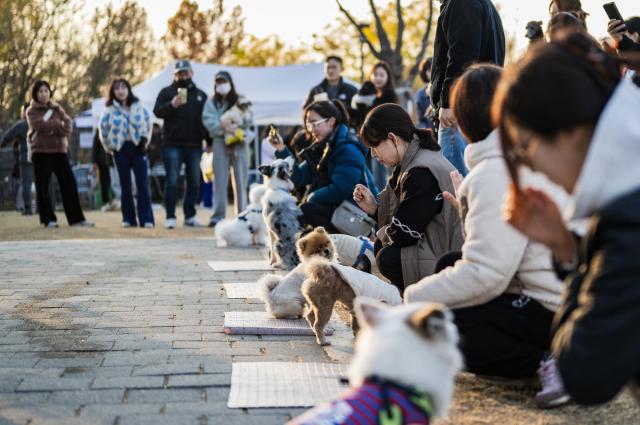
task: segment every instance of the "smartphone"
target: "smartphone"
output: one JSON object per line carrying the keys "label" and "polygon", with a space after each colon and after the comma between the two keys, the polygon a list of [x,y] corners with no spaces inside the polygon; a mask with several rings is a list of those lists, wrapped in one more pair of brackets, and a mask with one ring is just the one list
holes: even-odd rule
{"label": "smartphone", "polygon": [[615,2],[611,2],[603,5],[603,7],[609,18],[609,19],[613,20],[613,19],[621,21],[624,23],[624,19],[620,13]]}
{"label": "smartphone", "polygon": [[178,96],[180,96],[185,104],[187,101],[187,89],[185,88],[178,88]]}

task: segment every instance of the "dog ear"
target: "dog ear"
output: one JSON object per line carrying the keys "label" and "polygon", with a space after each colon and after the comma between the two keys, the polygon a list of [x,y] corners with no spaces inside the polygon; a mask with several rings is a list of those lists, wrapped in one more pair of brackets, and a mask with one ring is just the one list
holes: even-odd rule
{"label": "dog ear", "polygon": [[320,226],[319,226],[314,229],[315,232],[322,233],[326,234],[327,233],[324,227]]}
{"label": "dog ear", "polygon": [[272,169],[273,168],[269,165],[263,165],[259,167],[259,170],[261,174],[267,177],[271,177]]}
{"label": "dog ear", "polygon": [[446,336],[446,325],[448,320],[446,307],[444,305],[436,303],[429,303],[428,305],[412,314],[409,318],[408,321],[409,326],[415,330],[419,334],[425,338],[431,340]]}
{"label": "dog ear", "polygon": [[365,324],[370,327],[375,327],[382,319],[384,315],[385,305],[376,300],[364,297],[359,297],[355,299],[354,308],[357,320],[360,325]]}
{"label": "dog ear", "polygon": [[297,246],[300,252],[304,252],[306,248],[307,244],[307,240],[304,238],[302,238],[297,241]]}

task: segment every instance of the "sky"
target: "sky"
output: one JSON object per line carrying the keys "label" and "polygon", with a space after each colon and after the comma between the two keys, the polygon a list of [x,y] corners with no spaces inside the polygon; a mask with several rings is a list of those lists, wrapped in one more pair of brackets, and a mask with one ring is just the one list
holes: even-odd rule
{"label": "sky", "polygon": [[[228,12],[235,5],[242,5],[245,21],[245,31],[260,37],[276,33],[289,44],[312,43],[314,33],[321,33],[324,27],[339,16],[340,12],[334,0],[226,0],[225,4]],[[518,47],[522,48],[528,44],[523,32],[527,22],[533,20],[541,20],[546,22],[548,15],[548,0],[494,0],[500,7],[505,31],[511,34],[516,34]],[[146,8],[152,28],[158,37],[165,33],[167,20],[177,10],[180,0],[138,0],[139,4]],[[607,17],[601,5],[609,0],[582,0],[583,7],[590,15],[588,23],[591,33],[597,37],[605,36]],[[367,20],[369,16],[368,0],[342,0],[342,4],[359,19]],[[616,4],[624,17],[640,16],[640,0],[617,0]],[[96,7],[107,4],[110,0],[86,0],[87,14]],[[210,7],[212,0],[197,0],[203,8]],[[384,4],[390,0],[376,0],[376,4]],[[124,0],[111,0],[117,6]]]}

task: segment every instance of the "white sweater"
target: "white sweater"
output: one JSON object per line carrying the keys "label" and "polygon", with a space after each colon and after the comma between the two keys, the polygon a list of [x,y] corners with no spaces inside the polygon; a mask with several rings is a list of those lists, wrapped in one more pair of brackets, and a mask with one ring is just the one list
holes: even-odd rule
{"label": "white sweater", "polygon": [[[465,162],[471,171],[460,187],[458,195],[461,205],[461,212],[465,239],[462,249],[462,259],[453,266],[443,270],[437,274],[426,277],[406,289],[404,295],[405,302],[427,301],[440,302],[451,308],[463,308],[484,304],[506,292],[526,295],[536,300],[551,311],[555,311],[561,303],[562,283],[556,276],[552,266],[552,255],[546,247],[530,241],[506,222],[501,211],[503,200],[509,189],[510,179],[502,153],[498,134],[495,130],[483,141],[469,145],[465,152]],[[527,173],[522,175],[524,186],[532,186],[544,191],[558,203],[561,211],[569,199],[564,191],[540,174]]]}

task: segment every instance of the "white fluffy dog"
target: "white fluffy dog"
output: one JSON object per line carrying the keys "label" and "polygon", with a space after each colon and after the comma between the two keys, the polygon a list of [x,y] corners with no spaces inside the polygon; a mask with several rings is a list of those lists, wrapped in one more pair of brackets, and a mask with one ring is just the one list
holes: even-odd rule
{"label": "white fluffy dog", "polygon": [[[392,307],[387,307],[382,303],[364,298],[357,298],[355,305],[355,311],[362,328],[356,340],[355,353],[349,372],[349,380],[353,389],[332,402],[315,408],[290,422],[291,424],[349,423],[376,424],[380,423],[429,424],[432,416],[441,418],[446,415],[452,400],[455,376],[462,367],[462,356],[458,348],[458,332],[452,320],[452,313],[442,305],[433,303],[421,303]],[[368,409],[360,409],[365,404]]]}
{"label": "white fluffy dog", "polygon": [[250,190],[249,197],[250,203],[247,208],[238,215],[238,217],[232,220],[222,220],[215,226],[215,233],[218,247],[230,246],[237,247],[248,247],[254,245],[266,245],[267,241],[267,228],[264,221],[261,202],[266,192],[266,187],[261,184],[253,184]]}

